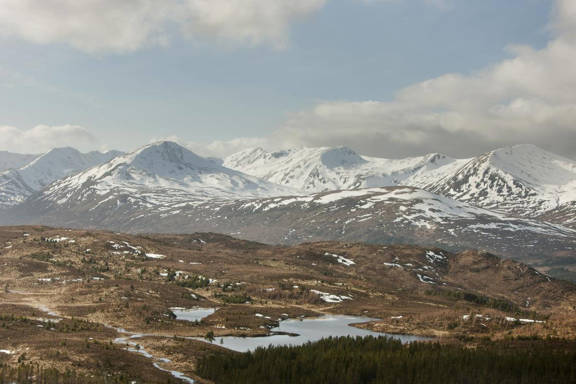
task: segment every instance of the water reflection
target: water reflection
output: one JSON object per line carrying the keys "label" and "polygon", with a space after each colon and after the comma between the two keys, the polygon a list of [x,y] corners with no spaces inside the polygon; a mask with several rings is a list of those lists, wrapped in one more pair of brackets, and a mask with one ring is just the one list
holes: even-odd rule
{"label": "water reflection", "polygon": [[[259,347],[291,345],[300,345],[310,342],[318,341],[323,338],[332,337],[358,336],[362,337],[369,336],[388,336],[399,340],[403,343],[407,343],[415,341],[427,340],[427,338],[409,335],[397,335],[385,334],[371,331],[350,326],[350,324],[361,323],[377,320],[372,318],[351,316],[333,315],[329,315],[323,317],[310,319],[294,320],[294,319],[282,321],[278,327],[271,329],[272,335],[261,337],[235,337],[231,336],[216,338],[215,344],[217,344],[228,349],[241,352],[252,351]],[[205,340],[200,338],[195,338],[199,340]]]}

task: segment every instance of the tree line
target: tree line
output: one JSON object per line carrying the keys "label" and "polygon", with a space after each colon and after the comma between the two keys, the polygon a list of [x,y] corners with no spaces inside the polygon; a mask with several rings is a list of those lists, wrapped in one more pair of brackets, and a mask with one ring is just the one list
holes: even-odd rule
{"label": "tree line", "polygon": [[564,341],[544,340],[519,340],[495,342],[484,341],[474,346],[420,342],[403,345],[400,341],[383,337],[370,337],[360,338],[345,337],[341,338],[329,338],[299,346],[287,346],[260,348],[253,352],[243,353],[230,353],[216,352],[200,359],[197,368],[198,374],[219,384],[241,383],[358,384],[370,383],[379,384],[444,384],[448,383],[505,384],[576,383],[576,343]]}

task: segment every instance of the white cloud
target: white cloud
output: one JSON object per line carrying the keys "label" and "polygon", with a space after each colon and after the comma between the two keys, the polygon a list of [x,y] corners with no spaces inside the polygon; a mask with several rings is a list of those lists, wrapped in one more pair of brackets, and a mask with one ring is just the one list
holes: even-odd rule
{"label": "white cloud", "polygon": [[323,7],[327,0],[193,0],[188,0],[188,11],[183,26],[191,36],[201,35],[214,36],[227,40],[257,44],[268,43],[280,49],[287,44],[289,26],[293,21],[308,15]]}
{"label": "white cloud", "polygon": [[240,151],[247,148],[261,147],[265,147],[269,149],[274,149],[277,147],[267,138],[237,138],[230,140],[214,141],[210,143],[206,144],[191,142],[184,143],[190,150],[202,156],[211,157],[223,157]]}
{"label": "white cloud", "polygon": [[80,126],[68,125],[57,126],[39,125],[30,129],[24,130],[9,126],[0,126],[0,150],[6,150],[11,152],[32,153],[43,153],[53,148],[71,146],[82,150],[93,149],[97,144],[96,138],[86,129]]}
{"label": "white cloud", "polygon": [[282,128],[267,138],[241,138],[228,141],[218,141],[207,145],[191,144],[192,149],[204,155],[224,156],[232,152],[250,147],[259,146],[274,150],[284,147],[305,146],[347,145],[365,154],[396,157],[435,151],[443,152],[457,156],[467,156],[509,144],[532,143],[565,155],[576,157],[576,43],[576,3],[572,0],[556,0],[551,25],[554,35],[545,48],[539,50],[526,46],[509,46],[510,58],[472,74],[448,74],[413,85],[399,91],[393,100],[351,101],[324,102],[293,116]]}
{"label": "white cloud", "polygon": [[196,39],[206,37],[211,37],[237,43],[260,44],[270,44],[276,47],[283,47],[288,39],[290,23],[321,8],[327,0],[140,0],[0,0],[0,36],[15,37],[39,44],[64,43],[86,52],[122,52],[133,51],[145,46],[167,43],[176,30],[185,36]]}
{"label": "white cloud", "polygon": [[229,140],[219,140],[208,143],[203,143],[184,140],[181,137],[174,135],[169,136],[159,137],[155,137],[150,140],[149,143],[153,143],[166,140],[175,142],[186,147],[198,155],[206,157],[215,157],[220,158],[237,152],[247,148],[261,147],[265,147],[269,149],[274,149],[278,147],[271,145],[270,138],[236,138]]}
{"label": "white cloud", "polygon": [[272,141],[282,141],[287,145],[349,145],[364,153],[393,156],[398,156],[435,150],[457,155],[466,155],[508,144],[530,142],[567,155],[576,155],[576,25],[576,3],[572,0],[557,0],[552,24],[556,35],[545,48],[538,50],[524,46],[510,47],[511,58],[473,74],[449,74],[413,85],[398,92],[395,99],[389,101],[325,102],[295,116],[275,135]]}

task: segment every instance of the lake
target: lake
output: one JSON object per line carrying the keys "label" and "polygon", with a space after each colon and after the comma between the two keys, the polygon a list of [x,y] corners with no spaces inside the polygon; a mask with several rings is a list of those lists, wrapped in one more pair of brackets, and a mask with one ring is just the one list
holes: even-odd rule
{"label": "lake", "polygon": [[[241,352],[252,351],[259,347],[293,345],[300,345],[310,342],[318,341],[323,338],[332,337],[358,336],[362,337],[369,336],[385,336],[400,340],[403,344],[415,341],[429,340],[429,338],[409,335],[394,335],[375,332],[350,326],[350,324],[361,323],[378,320],[373,318],[341,315],[327,315],[319,318],[293,319],[281,321],[279,326],[271,329],[272,335],[259,337],[237,337],[233,336],[217,337],[214,343],[228,349]],[[173,311],[178,319],[185,320],[190,318],[198,321],[202,319],[201,314],[206,313],[206,309],[198,309],[197,313],[192,309],[179,314]],[[205,341],[202,337],[193,339]]]}

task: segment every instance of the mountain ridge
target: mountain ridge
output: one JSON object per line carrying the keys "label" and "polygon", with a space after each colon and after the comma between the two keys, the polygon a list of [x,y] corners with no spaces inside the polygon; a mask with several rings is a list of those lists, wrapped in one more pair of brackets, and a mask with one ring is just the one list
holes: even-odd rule
{"label": "mountain ridge", "polygon": [[12,169],[17,169],[22,167],[29,163],[40,155],[26,154],[14,153],[7,151],[0,151],[0,173]]}
{"label": "mountain ridge", "polygon": [[[545,269],[552,265],[574,270],[576,266],[576,230],[572,227],[576,204],[569,202],[553,210],[541,210],[537,203],[548,198],[546,194],[556,182],[570,192],[573,162],[531,146],[518,146],[496,150],[472,159],[454,159],[442,154],[430,154],[415,158],[390,160],[361,156],[347,148],[312,148],[273,152],[257,149],[245,151],[221,162],[199,156],[174,142],[163,141],[148,145],[99,165],[59,179],[38,191],[29,190],[26,199],[1,212],[0,224],[38,224],[109,229],[136,232],[190,232],[211,230],[262,242],[291,244],[315,240],[340,240],[391,243],[395,242],[442,245],[450,249],[477,248],[530,262]],[[255,166],[263,179],[228,167],[243,168],[246,164]],[[440,188],[456,183],[469,195],[461,196]],[[476,190],[496,199],[496,205],[486,205],[482,194],[474,195]],[[13,178],[15,187],[26,188],[26,184],[17,174]],[[515,209],[522,204],[530,208],[523,213]],[[542,166],[531,166],[535,161]]]}
{"label": "mountain ridge", "polygon": [[29,197],[38,192],[53,182],[71,174],[109,160],[122,153],[118,151],[109,151],[104,153],[95,151],[86,153],[82,153],[75,149],[70,147],[56,148],[46,153],[35,158],[29,163],[18,169],[13,169],[0,173],[0,208],[16,205],[23,202]]}
{"label": "mountain ridge", "polygon": [[527,217],[536,217],[545,213],[576,201],[576,161],[545,151],[535,146],[525,144],[495,150],[484,154],[472,160],[454,174],[427,186],[427,190],[490,209],[496,209]]}
{"label": "mountain ridge", "polygon": [[321,155],[331,149],[326,147],[297,149],[278,152],[268,152],[260,148],[242,151],[226,158],[223,163],[232,168],[278,183],[295,187],[306,193],[326,192],[330,190],[396,186],[410,186],[420,188],[478,206],[528,218],[542,218],[561,224],[573,224],[576,220],[566,220],[572,214],[576,214],[576,161],[549,152],[530,144],[521,144],[494,150],[469,159],[454,159],[443,154],[433,153],[418,157],[399,159],[390,159],[361,156],[364,161],[345,167],[328,167],[320,161]]}
{"label": "mountain ridge", "polygon": [[316,193],[332,190],[403,185],[408,178],[412,180],[409,185],[422,186],[437,178],[437,173],[463,161],[454,159],[442,154],[429,154],[424,156],[401,159],[387,159],[361,156],[347,147],[321,147],[317,148],[304,148],[275,152],[268,152],[260,148],[249,149],[229,156],[224,159],[225,166],[280,184],[290,186],[306,193]]}
{"label": "mountain ridge", "polygon": [[292,192],[288,189],[224,167],[209,159],[203,158],[174,142],[162,141],[145,146],[131,153],[119,156],[106,163],[54,182],[39,195],[37,199],[49,201],[54,204],[67,204],[69,197],[78,201],[99,199],[103,196],[110,198],[120,195],[134,201],[139,199],[144,205],[159,206],[167,202],[176,203],[184,203],[188,201],[203,201],[213,199],[226,199],[268,196]]}

